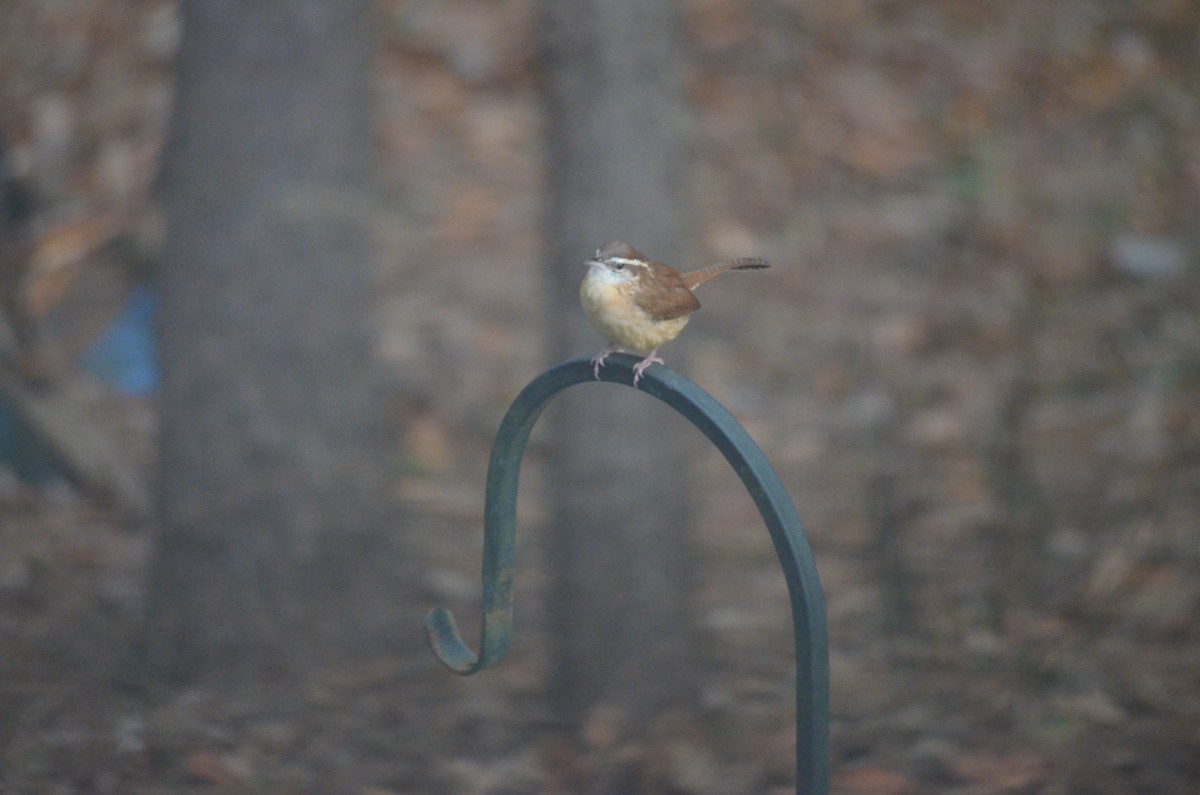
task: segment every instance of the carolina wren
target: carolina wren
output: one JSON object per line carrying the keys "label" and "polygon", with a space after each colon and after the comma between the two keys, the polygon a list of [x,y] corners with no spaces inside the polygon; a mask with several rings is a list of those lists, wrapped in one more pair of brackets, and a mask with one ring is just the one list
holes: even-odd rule
{"label": "carolina wren", "polygon": [[701,307],[693,292],[695,287],[726,271],[764,269],[770,264],[762,258],[742,258],[724,261],[701,269],[682,274],[661,262],[650,260],[626,242],[609,242],[596,251],[595,258],[587,262],[589,267],[580,288],[581,303],[592,325],[609,343],[592,360],[594,375],[598,380],[600,369],[608,355],[621,348],[641,354],[645,357],[634,367],[634,387],[651,364],[665,362],[656,356],[658,347],[675,338],[687,324],[690,314]]}

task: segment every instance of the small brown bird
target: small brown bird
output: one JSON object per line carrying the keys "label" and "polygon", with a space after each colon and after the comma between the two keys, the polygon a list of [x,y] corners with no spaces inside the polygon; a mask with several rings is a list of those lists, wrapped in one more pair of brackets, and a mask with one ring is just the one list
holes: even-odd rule
{"label": "small brown bird", "polygon": [[725,261],[683,274],[660,262],[650,260],[627,243],[617,241],[602,246],[588,263],[588,269],[580,288],[581,303],[592,325],[609,343],[592,361],[596,379],[607,356],[621,347],[645,356],[634,368],[634,387],[650,364],[665,362],[656,356],[658,347],[675,338],[687,324],[690,314],[701,307],[693,292],[695,287],[726,271],[764,269],[770,264],[762,258],[742,258]]}

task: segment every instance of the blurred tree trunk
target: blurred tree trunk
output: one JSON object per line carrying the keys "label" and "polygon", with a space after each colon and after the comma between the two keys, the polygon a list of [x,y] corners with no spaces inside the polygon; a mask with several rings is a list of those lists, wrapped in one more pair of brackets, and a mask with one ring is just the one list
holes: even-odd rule
{"label": "blurred tree trunk", "polygon": [[[555,641],[552,689],[554,705],[565,720],[580,721],[597,704],[619,706],[635,721],[693,696],[693,605],[689,470],[685,458],[691,430],[659,402],[620,386],[573,389],[554,405],[548,418],[553,440],[550,465],[552,517],[550,622]],[[608,240],[623,239],[655,258],[677,264],[684,251],[685,230],[682,204],[687,120],[682,88],[678,23],[673,4],[664,0],[583,0],[544,4],[545,94],[549,164],[549,224],[548,275],[555,358],[596,353],[604,343],[588,326],[579,308],[578,287],[584,273],[583,261]],[[674,366],[682,365],[681,347],[673,343],[664,356]]]}
{"label": "blurred tree trunk", "polygon": [[185,3],[174,125],[164,175],[168,237],[163,274],[160,499],[161,539],[151,575],[142,673],[153,682],[205,676],[248,682],[295,674],[347,644],[386,641],[398,620],[389,598],[385,529],[389,516],[379,424],[382,414],[369,326],[370,256],[367,228],[371,161],[369,4],[364,0],[269,0],[255,3],[195,0]]}

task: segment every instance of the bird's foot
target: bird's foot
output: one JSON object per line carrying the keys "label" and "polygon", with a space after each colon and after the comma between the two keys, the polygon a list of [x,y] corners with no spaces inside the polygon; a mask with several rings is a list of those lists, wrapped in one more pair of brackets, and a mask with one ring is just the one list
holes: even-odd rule
{"label": "bird's foot", "polygon": [[592,358],[591,362],[593,366],[593,373],[595,381],[600,379],[600,370],[605,360],[608,356],[617,350],[610,342],[602,351]]}
{"label": "bird's foot", "polygon": [[632,386],[636,387],[644,372],[648,367],[654,363],[665,364],[664,360],[656,356],[657,348],[655,348],[633,368],[634,377]]}

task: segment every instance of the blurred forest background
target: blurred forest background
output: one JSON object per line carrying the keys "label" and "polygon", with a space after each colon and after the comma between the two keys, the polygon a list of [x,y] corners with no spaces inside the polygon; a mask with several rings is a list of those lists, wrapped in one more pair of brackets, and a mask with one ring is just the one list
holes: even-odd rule
{"label": "blurred forest background", "polygon": [[[757,440],[791,492],[818,556],[831,630],[833,791],[851,793],[1187,793],[1200,785],[1200,5],[1188,0],[956,2],[699,0],[679,3],[683,86],[692,113],[681,268],[735,256],[768,256],[772,271],[714,284],[672,363],[733,411]],[[790,614],[778,561],[749,499],[716,452],[695,448],[696,627],[701,645],[697,700],[631,731],[617,709],[593,708],[569,736],[544,702],[548,671],[545,435],[535,435],[522,490],[517,635],[508,661],[469,680],[449,675],[420,644],[420,629],[284,692],[197,683],[146,696],[130,686],[128,656],[141,631],[156,533],[151,516],[159,376],[152,353],[156,279],[163,248],[160,166],[170,118],[181,20],[175,3],[158,0],[8,0],[0,5],[0,130],[6,139],[5,176],[27,187],[5,192],[6,234],[23,227],[30,315],[44,339],[47,362],[6,361],[0,392],[0,791],[18,793],[238,792],[455,793],[589,792],[774,793],[791,791],[794,753]],[[551,362],[544,232],[546,185],[538,5],[532,0],[383,0],[374,4],[373,115],[380,199],[362,208],[375,245],[372,318],[387,376],[389,487],[400,507],[394,533],[413,559],[404,585],[414,612],[442,603],[467,617],[476,609],[484,465],[497,423],[519,388]],[[27,428],[30,410],[58,430],[49,448]],[[56,443],[76,456],[67,468],[51,454]],[[579,241],[579,264],[605,240]]]}

